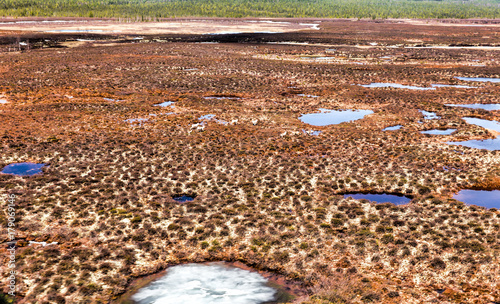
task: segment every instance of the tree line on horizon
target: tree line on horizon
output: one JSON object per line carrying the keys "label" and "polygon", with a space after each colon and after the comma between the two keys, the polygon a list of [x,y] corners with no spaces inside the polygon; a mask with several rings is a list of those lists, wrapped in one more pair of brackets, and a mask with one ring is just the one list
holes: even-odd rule
{"label": "tree line on horizon", "polygon": [[335,0],[168,0],[23,0],[0,0],[0,16],[7,17],[87,17],[110,18],[131,18],[142,21],[158,20],[162,18],[195,16],[216,17],[308,17],[331,18],[370,18],[375,19],[398,18],[436,18],[440,19],[449,18],[463,19],[468,18],[500,18],[500,0],[468,0],[462,1],[444,0]]}

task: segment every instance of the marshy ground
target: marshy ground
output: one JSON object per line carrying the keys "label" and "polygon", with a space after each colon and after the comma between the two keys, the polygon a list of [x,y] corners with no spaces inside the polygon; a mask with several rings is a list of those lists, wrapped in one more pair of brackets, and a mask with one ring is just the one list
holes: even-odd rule
{"label": "marshy ground", "polygon": [[[462,120],[462,116],[500,121],[500,111],[450,106],[445,104],[499,104],[499,83],[462,81],[455,77],[500,78],[499,26],[463,21],[451,24],[394,21],[292,20],[294,23],[319,24],[319,28],[275,34],[259,33],[216,35],[163,33],[124,35],[118,34],[33,32],[14,29],[0,32],[0,95],[0,169],[12,163],[28,162],[46,164],[41,175],[23,176],[0,174],[0,189],[3,194],[17,194],[18,236],[18,303],[110,303],[126,292],[132,280],[180,263],[216,261],[238,262],[277,274],[302,285],[307,295],[300,298],[307,303],[500,303],[500,211],[467,205],[450,198],[461,189],[500,189],[500,152],[445,144],[449,141],[495,138],[498,134]],[[336,125],[314,126],[303,123],[298,117],[321,109],[374,111],[362,119]],[[355,192],[399,194],[414,198],[408,205],[379,204],[342,195]],[[430,90],[362,87],[371,83],[390,83],[429,88],[434,84],[472,86],[476,88],[440,87]],[[450,135],[426,135],[419,131],[457,129]],[[424,119],[421,110],[435,113],[440,119]],[[173,107],[154,106],[171,100]],[[383,132],[384,128],[401,125],[400,129]],[[216,115],[208,121],[198,119],[209,114]],[[7,242],[7,232],[1,233],[2,242]],[[7,220],[2,213],[2,231]],[[28,241],[53,243],[46,246]],[[2,273],[9,271],[2,263]],[[322,131],[313,135],[305,131]]]}

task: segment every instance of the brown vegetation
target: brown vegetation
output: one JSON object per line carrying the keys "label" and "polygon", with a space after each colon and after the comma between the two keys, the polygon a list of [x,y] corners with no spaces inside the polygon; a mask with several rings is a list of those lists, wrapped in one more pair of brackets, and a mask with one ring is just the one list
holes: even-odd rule
{"label": "brown vegetation", "polygon": [[[329,51],[330,47],[255,43],[258,35],[249,37],[249,43],[216,43],[167,42],[119,43],[113,46],[89,44],[74,48],[52,48],[4,54],[7,58],[0,82],[0,91],[10,103],[0,105],[1,167],[13,162],[30,161],[48,164],[43,174],[25,178],[0,174],[0,187],[3,193],[18,193],[19,299],[21,303],[101,303],[111,301],[126,291],[132,278],[154,273],[172,264],[221,260],[238,261],[255,268],[271,271],[301,283],[311,293],[307,303],[420,303],[426,301],[460,303],[485,303],[499,300],[500,211],[462,204],[448,197],[461,188],[498,189],[499,152],[445,145],[439,137],[422,136],[418,131],[434,128],[458,128],[457,138],[487,138],[487,131],[466,124],[460,117],[467,115],[499,120],[499,112],[447,107],[446,103],[498,103],[499,85],[479,84],[476,90],[442,88],[432,91],[364,88],[353,84],[392,82],[423,86],[433,83],[456,84],[455,76],[498,76],[498,53],[480,50],[450,49],[362,48],[340,45]],[[494,37],[494,30],[464,28],[450,29],[404,25],[408,32],[393,34],[396,24],[347,22],[343,32],[336,31],[338,24],[324,21],[321,31],[278,36],[283,39],[333,44],[362,44],[372,42],[389,45],[405,43],[405,37],[439,43],[482,41],[476,32]],[[372,109],[375,113],[355,122],[323,127],[310,127],[298,121],[298,116],[319,109]],[[344,199],[341,194],[355,191],[409,195],[415,198],[410,205],[377,204],[364,200]],[[304,55],[326,55],[327,51],[339,60],[334,62],[312,62],[299,59]],[[208,113],[230,124],[207,121],[204,130],[193,129],[199,117]],[[443,119],[423,121],[419,109],[436,112]],[[196,196],[192,202],[178,203],[173,198],[182,195]],[[403,130],[384,133],[383,128],[403,123]],[[59,242],[52,246],[29,245],[29,241]],[[152,106],[165,101],[175,101],[175,108]],[[302,133],[302,129],[322,130],[318,137]],[[149,118],[141,124],[129,124],[127,118]],[[240,97],[228,99],[204,99],[208,96]],[[473,68],[476,59],[487,66]],[[319,98],[302,97],[296,94],[312,94]],[[379,58],[392,55],[390,63]]]}

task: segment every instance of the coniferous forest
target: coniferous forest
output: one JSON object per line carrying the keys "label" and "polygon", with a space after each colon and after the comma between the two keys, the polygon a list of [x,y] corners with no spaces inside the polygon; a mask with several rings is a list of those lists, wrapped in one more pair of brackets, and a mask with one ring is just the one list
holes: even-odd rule
{"label": "coniferous forest", "polygon": [[145,21],[161,18],[191,16],[224,17],[313,17],[336,18],[370,18],[374,19],[395,18],[500,18],[500,0],[453,1],[447,0],[428,1],[412,0],[315,0],[311,1],[299,0],[174,0],[167,1],[163,0],[45,0],[0,0],[0,16],[27,17],[98,17],[102,18],[115,17],[133,18]]}

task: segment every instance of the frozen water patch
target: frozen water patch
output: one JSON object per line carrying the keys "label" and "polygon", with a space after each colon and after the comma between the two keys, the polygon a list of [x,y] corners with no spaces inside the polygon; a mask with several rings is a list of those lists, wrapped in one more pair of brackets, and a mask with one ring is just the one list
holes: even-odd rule
{"label": "frozen water patch", "polygon": [[375,113],[370,110],[338,110],[318,109],[322,112],[318,113],[303,114],[298,118],[305,123],[316,126],[323,126],[335,124],[339,124],[343,122],[348,122],[364,118],[364,116]]}
{"label": "frozen water patch", "polygon": [[275,300],[276,290],[266,285],[267,280],[259,274],[238,268],[224,266],[219,263],[213,263],[206,265],[190,264],[175,266],[170,268],[165,276],[153,282],[149,285],[141,289],[134,295],[130,298],[140,304],[183,304],[187,303],[206,304],[257,304],[264,303]]}
{"label": "frozen water patch", "polygon": [[446,106],[455,107],[459,107],[475,109],[482,109],[492,111],[496,110],[500,110],[500,104],[445,104]]}
{"label": "frozen water patch", "polygon": [[0,104],[5,104],[9,102],[5,99],[0,99]]}
{"label": "frozen water patch", "polygon": [[387,88],[387,87],[404,89],[419,90],[435,90],[435,88],[433,87],[421,87],[404,85],[396,83],[372,83],[368,85],[359,85],[366,88]]}
{"label": "frozen water patch", "polygon": [[402,128],[402,125],[397,125],[389,127],[383,129],[383,131],[394,131],[398,130]]}
{"label": "frozen water patch", "polygon": [[430,120],[433,119],[440,119],[441,117],[437,115],[435,114],[437,113],[425,111],[423,110],[418,110],[424,115],[424,119]]}
{"label": "frozen water patch", "polygon": [[454,77],[457,79],[465,81],[485,82],[500,83],[500,78],[493,78],[475,77]]}

